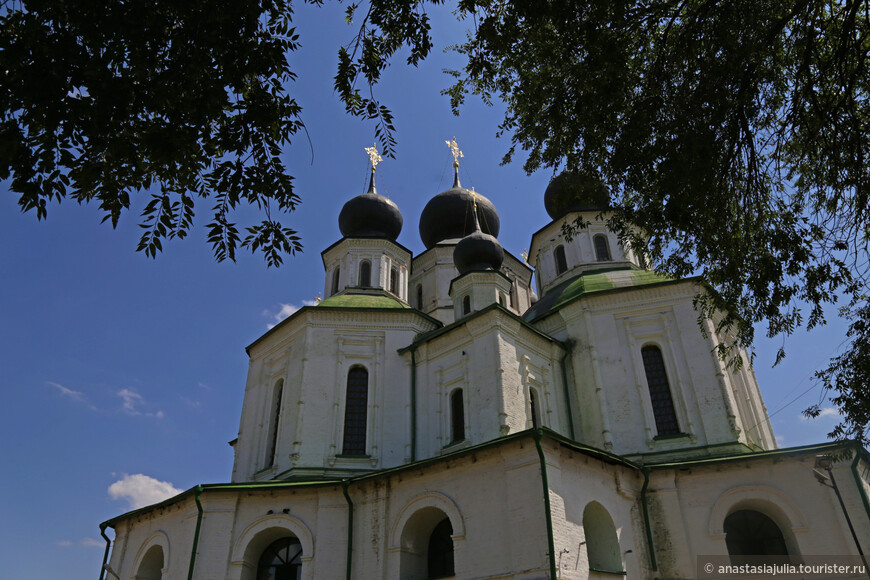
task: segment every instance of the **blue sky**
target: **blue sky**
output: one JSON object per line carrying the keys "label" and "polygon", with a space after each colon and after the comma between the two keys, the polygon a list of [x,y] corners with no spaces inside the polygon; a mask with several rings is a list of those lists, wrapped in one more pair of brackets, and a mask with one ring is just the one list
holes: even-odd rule
{"label": "blue sky", "polygon": [[[300,77],[291,90],[301,104],[311,143],[300,135],[285,154],[303,204],[285,221],[300,231],[306,249],[279,269],[267,269],[262,258],[241,252],[236,262],[215,263],[204,237],[209,203],[200,205],[193,233],[185,240],[167,243],[156,261],[135,252],[141,197],[115,230],[101,223],[97,209],[67,202],[50,207],[46,222],[18,211],[14,195],[7,192],[0,200],[0,305],[0,398],[0,458],[5,468],[0,487],[5,500],[0,521],[0,559],[9,578],[97,578],[104,547],[97,524],[136,505],[197,484],[229,481],[233,456],[227,443],[237,435],[247,364],[244,348],[279,319],[323,291],[322,250],[340,238],[336,218],[345,200],[364,191],[369,159],[362,150],[373,142],[373,126],[347,117],[332,90],[336,48],[350,39],[354,29],[343,24],[342,6],[299,7],[296,18],[303,49],[290,57]],[[432,58],[415,70],[401,65],[389,72],[377,93],[396,113],[399,142],[396,159],[386,159],[378,168],[378,190],[398,203],[406,221],[398,241],[418,254],[423,248],[417,229],[419,214],[428,199],[451,185],[452,159],[444,141],[455,136],[464,152],[460,179],[494,202],[502,218],[502,246],[517,256],[528,247],[531,234],[549,221],[543,207],[543,192],[552,174],[544,170],[528,177],[519,167],[498,165],[510,143],[495,137],[502,112],[471,99],[459,118],[451,115],[448,101],[438,93],[450,83],[441,68],[459,66],[455,56],[442,54],[444,46],[462,39],[462,30],[445,10],[435,12],[436,47]],[[802,332],[787,340],[788,359],[774,370],[770,368],[779,340],[759,342],[756,372],[782,446],[821,442],[836,420],[832,409],[813,422],[802,419],[799,411],[819,399],[809,375],[840,347],[844,324],[837,324],[809,334]]]}

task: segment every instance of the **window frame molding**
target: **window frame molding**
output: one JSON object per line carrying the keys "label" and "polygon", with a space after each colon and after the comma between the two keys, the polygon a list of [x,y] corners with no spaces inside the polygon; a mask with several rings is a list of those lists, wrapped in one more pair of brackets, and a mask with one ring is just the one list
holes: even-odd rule
{"label": "window frame molding", "polygon": [[727,516],[736,511],[746,509],[757,511],[772,519],[780,529],[790,555],[797,556],[803,554],[801,538],[808,537],[809,526],[806,518],[796,501],[780,490],[768,485],[745,485],[734,487],[723,492],[716,500],[711,508],[708,523],[708,533],[710,538],[721,542],[724,549],[726,535],[724,529],[724,521]]}
{"label": "window frame molding", "polygon": [[[371,414],[372,388],[371,390],[372,374],[368,366],[357,361],[348,365],[344,374],[345,378],[340,417],[340,435],[336,443],[336,448],[341,449],[341,453],[336,453],[333,457],[344,459],[371,459],[371,425],[372,419]],[[363,453],[357,454],[345,453],[347,419],[350,384],[350,373],[357,368],[364,370],[366,375],[365,431],[364,436]]]}
{"label": "window frame molding", "polygon": [[[280,513],[266,515],[252,522],[239,534],[232,547],[230,558],[230,566],[227,580],[255,580],[257,564],[262,551],[275,540],[283,536],[293,536],[299,540],[302,546],[302,580],[312,579],[314,570],[311,563],[315,556],[315,542],[314,535],[305,521],[293,515]],[[256,554],[249,553],[256,548]]]}
{"label": "window frame molding", "polygon": [[[596,263],[614,262],[614,253],[611,248],[609,237],[606,233],[597,232],[592,234],[592,245],[593,255]],[[602,249],[606,252],[606,259],[601,259],[598,244],[598,240],[603,240],[604,245]]]}
{"label": "window frame molding", "polygon": [[149,535],[146,539],[140,546],[133,561],[134,563],[132,570],[134,571],[133,578],[138,577],[139,571],[144,559],[148,553],[154,546],[158,546],[162,549],[163,559],[163,567],[161,571],[161,578],[168,578],[168,574],[170,566],[170,542],[168,534],[162,530],[158,530]]}
{"label": "window frame molding", "polygon": [[[677,363],[672,346],[674,338],[671,331],[674,324],[672,310],[653,315],[641,316],[628,316],[623,318],[623,330],[629,349],[634,370],[637,395],[639,399],[646,445],[649,450],[683,446],[687,438],[692,445],[698,438],[689,410],[690,399],[685,387],[684,373],[689,371]],[[672,436],[656,439],[658,435],[641,350],[646,345],[656,345],[662,353],[678,424],[683,436]],[[697,404],[697,400],[691,399],[692,403]]]}

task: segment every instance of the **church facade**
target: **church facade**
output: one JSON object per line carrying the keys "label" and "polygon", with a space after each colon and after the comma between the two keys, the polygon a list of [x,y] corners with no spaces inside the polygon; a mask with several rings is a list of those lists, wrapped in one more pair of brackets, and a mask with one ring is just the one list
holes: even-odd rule
{"label": "church facade", "polygon": [[[107,543],[101,578],[236,580],[374,578],[416,580],[441,578],[568,579],[605,578],[697,578],[699,557],[751,554],[858,555],[858,545],[870,546],[869,462],[864,449],[833,443],[779,450],[751,365],[726,366],[715,353],[721,337],[713,319],[700,324],[692,300],[707,290],[700,279],[670,279],[652,271],[607,228],[607,201],[569,173],[554,179],[544,196],[552,221],[533,234],[528,259],[513,256],[498,244],[499,216],[490,200],[455,184],[429,201],[419,220],[425,251],[416,256],[396,242],[403,218],[394,203],[376,192],[373,167],[370,191],[347,201],[338,219],[342,238],[323,252],[325,300],[294,313],[247,347],[250,362],[230,483],[197,486],[163,502],[118,516],[100,525]],[[589,224],[568,240],[562,224],[580,218]],[[843,509],[830,485],[818,485],[825,472],[838,483]],[[114,543],[104,533],[113,527]]]}

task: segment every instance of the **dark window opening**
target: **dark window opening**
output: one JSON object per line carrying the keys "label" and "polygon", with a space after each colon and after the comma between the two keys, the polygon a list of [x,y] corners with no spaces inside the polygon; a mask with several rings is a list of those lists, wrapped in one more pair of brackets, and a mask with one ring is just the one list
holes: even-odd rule
{"label": "dark window opening", "polygon": [[423,309],[423,290],[422,285],[418,284],[416,289],[417,297],[417,308],[422,311]]}
{"label": "dark window opening", "polygon": [[452,537],[453,529],[449,519],[446,518],[435,526],[429,539],[427,559],[427,576],[429,580],[451,577],[455,575],[454,558],[454,549]]}
{"label": "dark window opening", "polygon": [[302,546],[297,538],[288,537],[279,539],[268,546],[261,556],[257,568],[257,580],[301,580],[302,560]]}
{"label": "dark window opening", "polygon": [[671,393],[661,350],[657,346],[649,345],[642,348],[642,356],[658,435],[671,435],[680,433]]}
{"label": "dark window opening", "polygon": [[567,271],[567,262],[566,258],[565,249],[563,245],[558,245],[554,251],[554,255],[556,263],[556,271],[557,275],[560,275],[566,271]]}
{"label": "dark window opening", "polygon": [[603,261],[611,261],[611,256],[606,236],[599,234],[594,236],[593,240],[596,256],[596,260],[600,262]]}
{"label": "dark window opening", "polygon": [[340,267],[336,267],[333,273],[332,282],[331,295],[337,294],[339,287]]}
{"label": "dark window opening", "polygon": [[450,398],[451,416],[451,442],[457,442],[465,439],[464,404],[462,389],[457,389],[452,393]]}
{"label": "dark window opening", "polygon": [[788,555],[788,553],[783,535],[780,529],[774,521],[763,513],[753,510],[738,510],[726,517],[723,525],[726,536],[726,546],[730,556],[769,555]]}
{"label": "dark window opening", "polygon": [[345,409],[344,433],[342,454],[349,455],[364,455],[366,451],[367,403],[367,390],[368,374],[366,368],[359,366],[354,366],[348,372]]}
{"label": "dark window opening", "polygon": [[463,315],[466,315],[470,313],[471,309],[471,307],[470,296],[466,295],[463,299]]}
{"label": "dark window opening", "polygon": [[393,267],[390,272],[390,292],[394,294],[398,295],[398,272],[397,268]]}
{"label": "dark window opening", "polygon": [[364,261],[360,263],[359,276],[359,286],[364,287],[369,287],[371,284],[371,263],[368,261]]}
{"label": "dark window opening", "polygon": [[278,431],[283,390],[283,380],[279,380],[274,390],[274,403],[270,426],[271,427],[270,440],[270,447],[267,458],[266,467],[270,467],[274,465],[278,438]]}
{"label": "dark window opening", "polygon": [[533,389],[529,389],[530,406],[530,410],[532,422],[532,427],[536,429],[540,426],[540,417],[538,408],[536,391]]}

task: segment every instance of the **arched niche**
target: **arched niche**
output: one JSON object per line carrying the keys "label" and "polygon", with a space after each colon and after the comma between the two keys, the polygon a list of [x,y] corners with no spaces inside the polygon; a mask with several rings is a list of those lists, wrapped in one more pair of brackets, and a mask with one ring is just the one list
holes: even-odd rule
{"label": "arched niche", "polygon": [[135,558],[133,568],[137,573],[132,577],[137,580],[161,580],[168,571],[169,566],[170,548],[169,538],[166,532],[160,530],[151,534],[140,547]]}
{"label": "arched niche", "polygon": [[724,527],[725,519],[731,514],[740,510],[749,510],[758,512],[770,518],[781,530],[789,555],[801,555],[798,539],[801,533],[808,531],[808,525],[805,517],[796,502],[783,492],[771,486],[756,485],[732,487],[720,495],[711,509],[708,525],[708,531],[711,537],[722,542],[723,553],[727,553],[725,546],[726,533]]}
{"label": "arched niche", "polygon": [[285,537],[296,537],[302,545],[302,579],[314,578],[311,563],[315,552],[314,535],[305,523],[300,519],[291,515],[283,514],[271,514],[254,521],[245,528],[234,543],[231,556],[231,570],[227,580],[255,580],[258,561],[264,550],[275,541]]}

